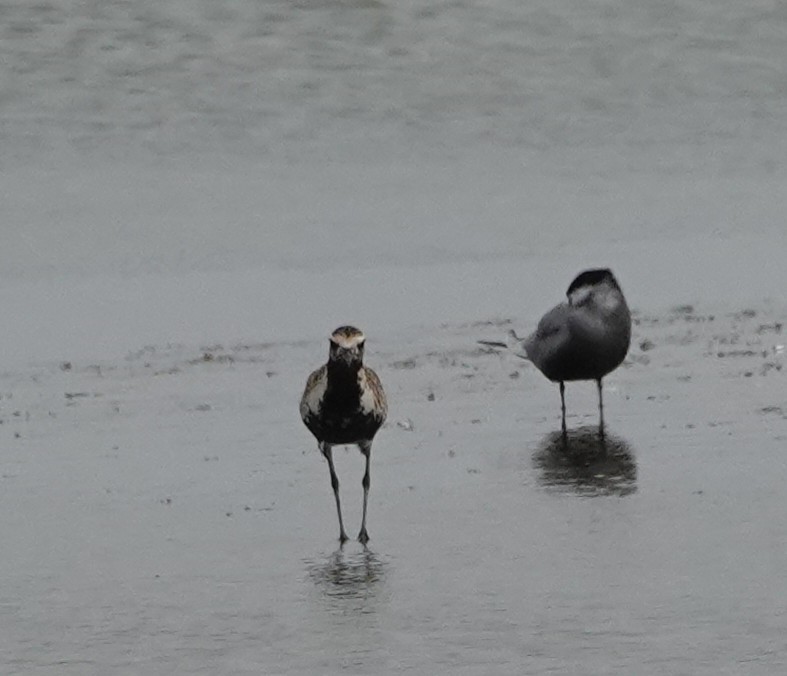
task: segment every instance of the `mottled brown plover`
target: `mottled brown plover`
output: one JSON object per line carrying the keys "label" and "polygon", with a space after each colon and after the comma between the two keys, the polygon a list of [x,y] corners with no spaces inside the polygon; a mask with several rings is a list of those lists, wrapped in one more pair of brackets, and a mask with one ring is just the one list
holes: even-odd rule
{"label": "mottled brown plover", "polygon": [[351,326],[341,326],[332,333],[329,344],[329,355],[327,363],[310,374],[300,404],[301,417],[307,427],[317,439],[320,450],[328,462],[339,522],[341,544],[348,539],[343,524],[339,493],[339,484],[332,458],[332,447],[336,445],[357,445],[365,458],[365,471],[362,482],[363,488],[362,525],[357,539],[365,545],[369,539],[366,527],[367,503],[370,484],[370,457],[373,438],[384,422],[387,414],[387,401],[379,378],[373,370],[363,365],[365,335],[358,329]]}

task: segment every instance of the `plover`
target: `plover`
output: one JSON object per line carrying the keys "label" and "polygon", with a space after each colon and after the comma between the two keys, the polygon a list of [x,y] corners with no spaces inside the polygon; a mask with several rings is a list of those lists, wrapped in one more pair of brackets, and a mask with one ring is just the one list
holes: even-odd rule
{"label": "plover", "polygon": [[365,471],[362,482],[363,488],[363,502],[362,523],[358,538],[365,545],[369,539],[366,527],[367,506],[370,483],[370,457],[373,438],[384,422],[387,414],[387,402],[381,382],[373,370],[363,365],[365,338],[363,332],[353,326],[343,326],[336,329],[330,337],[328,362],[310,374],[300,404],[300,413],[305,424],[317,440],[320,450],[328,462],[339,522],[341,544],[348,540],[343,523],[339,492],[339,483],[332,457],[332,448],[336,445],[357,445],[365,458]]}
{"label": "plover", "polygon": [[596,380],[599,400],[599,432],[604,435],[602,379],[622,363],[629,348],[631,333],[631,317],[623,292],[610,269],[590,269],[579,274],[567,289],[567,302],[555,306],[541,318],[534,333],[523,339],[510,330],[508,343],[478,341],[487,346],[510,348],[519,356],[530,361],[551,381],[558,382],[561,396],[562,430],[566,433],[565,381]]}

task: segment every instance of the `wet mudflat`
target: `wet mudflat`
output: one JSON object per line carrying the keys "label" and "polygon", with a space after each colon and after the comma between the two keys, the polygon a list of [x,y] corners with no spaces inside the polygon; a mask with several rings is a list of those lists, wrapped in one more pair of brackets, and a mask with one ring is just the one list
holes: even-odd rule
{"label": "wet mudflat", "polygon": [[[42,676],[214,674],[783,674],[787,661],[785,305],[787,91],[784,86],[786,14],[779,3],[619,1],[443,3],[374,0],[186,2],[181,0],[0,2],[4,85],[0,105],[2,201],[0,300],[0,673]],[[297,413],[306,374],[325,360],[328,332],[343,323],[356,323],[368,335],[368,361],[382,376],[391,404],[389,421],[374,442],[368,550],[353,541],[341,551],[327,468]],[[605,381],[607,440],[598,440],[595,385],[568,386],[569,440],[560,439],[558,388],[514,357],[489,354],[475,341],[530,330],[580,269],[611,266],[637,315],[629,360]],[[359,530],[363,461],[353,448],[335,453],[349,533]]]}
{"label": "wet mudflat", "polygon": [[[413,671],[439,673],[777,673],[784,665],[787,524],[782,489],[787,478],[783,311],[765,307],[708,313],[685,306],[653,315],[638,314],[630,359],[606,381],[608,433],[603,443],[597,435],[595,388],[591,382],[568,387],[569,439],[560,438],[558,390],[525,362],[488,352],[474,342],[526,324],[525,318],[479,320],[468,325],[418,326],[415,341],[393,333],[369,338],[368,360],[382,375],[393,406],[373,451],[368,550],[353,541],[340,550],[327,467],[297,416],[297,399],[308,367],[323,359],[324,342],[149,347],[103,363],[54,363],[2,375],[3,495],[8,508],[0,525],[4,551],[0,568],[6,673],[357,673]],[[336,454],[349,533],[356,531],[360,517],[362,457],[351,449]]]}

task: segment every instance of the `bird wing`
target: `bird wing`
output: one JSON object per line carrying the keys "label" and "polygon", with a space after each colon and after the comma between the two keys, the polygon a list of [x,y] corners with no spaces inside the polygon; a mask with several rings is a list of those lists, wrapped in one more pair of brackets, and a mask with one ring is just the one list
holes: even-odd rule
{"label": "bird wing", "polygon": [[325,364],[311,373],[307,379],[306,385],[300,403],[300,415],[305,422],[309,417],[318,413],[320,396],[318,391],[321,384],[327,376],[327,366]]}
{"label": "bird wing", "polygon": [[363,366],[363,370],[366,383],[371,393],[373,402],[373,409],[375,413],[375,417],[378,417],[381,423],[387,418],[387,399],[381,382],[375,371],[368,367]]}
{"label": "bird wing", "polygon": [[540,321],[535,332],[528,340],[547,340],[564,330],[567,325],[571,313],[571,309],[568,305],[563,303],[554,307],[543,316]]}
{"label": "bird wing", "polygon": [[551,309],[541,318],[535,331],[525,339],[524,346],[529,359],[548,377],[552,378],[553,365],[561,360],[562,355],[570,345],[570,335],[569,320],[572,309],[566,304],[559,304]]}

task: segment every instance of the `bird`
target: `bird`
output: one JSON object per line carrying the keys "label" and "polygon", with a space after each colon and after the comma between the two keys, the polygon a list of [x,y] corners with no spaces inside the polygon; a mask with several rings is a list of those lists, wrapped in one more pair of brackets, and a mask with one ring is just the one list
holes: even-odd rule
{"label": "bird", "polygon": [[317,440],[319,449],[328,463],[339,523],[339,539],[342,546],[348,539],[343,523],[338,480],[333,461],[332,450],[335,445],[356,445],[365,458],[365,472],[362,479],[363,493],[362,525],[357,539],[365,546],[369,540],[366,524],[367,507],[370,484],[370,465],[372,441],[387,417],[387,400],[380,379],[374,371],[363,364],[365,341],[365,334],[356,327],[345,325],[336,329],[330,336],[328,362],[309,375],[300,403],[300,412],[303,422]]}
{"label": "bird", "polygon": [[486,346],[513,349],[516,355],[532,362],[549,380],[559,383],[562,417],[562,433],[566,436],[565,382],[594,379],[597,386],[599,402],[599,434],[604,436],[603,394],[602,379],[622,363],[628,351],[631,337],[631,315],[621,288],[611,270],[606,268],[596,268],[583,271],[574,278],[566,291],[567,300],[548,311],[540,320],[535,331],[525,338],[519,337],[513,330],[509,332],[509,341],[505,343],[493,341],[478,341]]}

